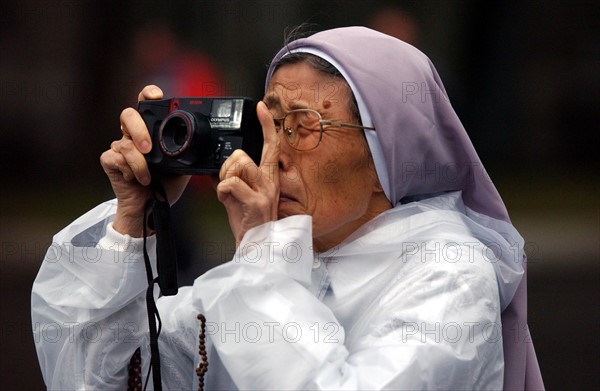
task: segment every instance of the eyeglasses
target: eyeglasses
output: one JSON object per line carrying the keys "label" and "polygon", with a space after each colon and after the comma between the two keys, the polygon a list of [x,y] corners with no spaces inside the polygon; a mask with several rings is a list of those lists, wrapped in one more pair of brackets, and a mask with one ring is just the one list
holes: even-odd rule
{"label": "eyeglasses", "polygon": [[277,132],[283,129],[283,134],[289,145],[293,148],[299,151],[306,151],[314,149],[320,144],[325,126],[346,127],[351,128],[375,130],[375,128],[353,124],[338,122],[327,120],[323,120],[320,113],[311,109],[296,109],[288,112],[281,118],[274,118],[275,127]]}

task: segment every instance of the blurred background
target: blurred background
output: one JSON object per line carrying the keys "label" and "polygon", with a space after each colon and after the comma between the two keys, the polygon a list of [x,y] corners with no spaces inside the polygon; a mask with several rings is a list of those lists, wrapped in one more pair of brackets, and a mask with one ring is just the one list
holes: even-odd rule
{"label": "blurred background", "polygon": [[[597,1],[557,1],[485,2],[465,0],[361,1],[168,1],[146,0],[126,1],[26,1],[2,2],[0,16],[0,143],[2,150],[0,296],[0,383],[5,390],[44,388],[33,344],[29,311],[30,288],[53,234],[96,204],[111,198],[111,190],[99,164],[99,156],[119,134],[119,114],[123,108],[136,105],[137,94],[145,84],[160,84],[167,95],[244,95],[260,98],[268,62],[281,46],[286,28],[307,22],[314,31],[341,26],[366,25],[403,39],[423,50],[436,65],[455,108],[508,207],[513,222],[525,238],[529,261],[529,323],[547,389],[599,389],[600,383],[600,283],[600,220],[598,158],[600,85],[598,32],[600,13]],[[181,227],[177,235],[181,248],[181,283],[189,283],[200,272],[231,257],[234,246],[224,211],[204,178],[196,178],[175,212]]]}

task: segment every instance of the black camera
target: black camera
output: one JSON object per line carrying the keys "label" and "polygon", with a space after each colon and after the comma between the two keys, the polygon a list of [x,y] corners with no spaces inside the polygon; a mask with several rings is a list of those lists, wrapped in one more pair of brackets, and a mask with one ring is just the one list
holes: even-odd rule
{"label": "black camera", "polygon": [[256,104],[252,99],[241,97],[175,97],[170,99],[141,101],[138,106],[138,110],[144,120],[152,138],[153,148],[146,156],[150,171],[192,175],[210,175],[218,173],[223,162],[237,149],[242,149],[259,165],[263,142],[262,130],[256,114]]}

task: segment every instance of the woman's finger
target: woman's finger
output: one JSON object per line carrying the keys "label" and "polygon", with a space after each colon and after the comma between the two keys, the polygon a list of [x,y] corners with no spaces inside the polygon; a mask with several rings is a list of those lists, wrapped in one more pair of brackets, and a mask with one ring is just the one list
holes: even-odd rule
{"label": "woman's finger", "polygon": [[130,166],[127,162],[122,154],[118,153],[111,149],[107,151],[102,154],[100,159],[103,169],[110,179],[114,181],[119,179],[118,175],[121,175],[123,180],[128,181],[132,180],[135,176]]}
{"label": "woman's finger", "polygon": [[252,159],[242,150],[238,149],[233,152],[230,156],[223,164],[220,169],[219,176],[220,180],[223,180],[233,176],[244,178],[244,174],[247,170],[252,169],[253,166],[256,167],[256,165]]}
{"label": "woman's finger", "polygon": [[132,140],[139,151],[144,154],[150,152],[152,147],[152,143],[150,135],[145,123],[138,111],[132,108],[125,108],[120,115],[121,129],[124,138],[128,138]]}
{"label": "woman's finger", "polygon": [[272,116],[264,102],[260,101],[257,106],[257,115],[262,127],[264,141],[260,163],[261,167],[264,166],[278,165],[279,161],[279,147],[280,139],[276,131]]}
{"label": "woman's finger", "polygon": [[123,157],[127,165],[139,183],[146,186],[150,184],[150,174],[148,166],[144,156],[140,152],[131,140],[123,139],[120,144],[119,151]]}
{"label": "woman's finger", "polygon": [[149,85],[144,87],[138,96],[138,101],[161,99],[163,98],[163,93],[161,89],[155,85]]}

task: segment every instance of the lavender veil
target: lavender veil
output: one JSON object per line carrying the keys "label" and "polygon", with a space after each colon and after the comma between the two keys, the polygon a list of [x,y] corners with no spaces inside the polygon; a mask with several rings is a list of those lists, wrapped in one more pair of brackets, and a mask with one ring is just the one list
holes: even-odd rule
{"label": "lavender veil", "polygon": [[[478,213],[510,223],[509,216],[501,198],[486,172],[465,130],[449,102],[443,85],[432,63],[422,52],[403,41],[363,27],[349,27],[325,31],[290,43],[274,57],[266,79],[267,86],[277,61],[290,52],[308,52],[323,58],[338,68],[350,85],[357,100],[363,125],[376,127],[376,131],[365,131],[379,178],[392,205],[449,191],[461,191],[466,206]],[[512,301],[502,313],[505,364],[504,389],[544,389],[543,383],[527,324],[527,291],[525,274]]]}

